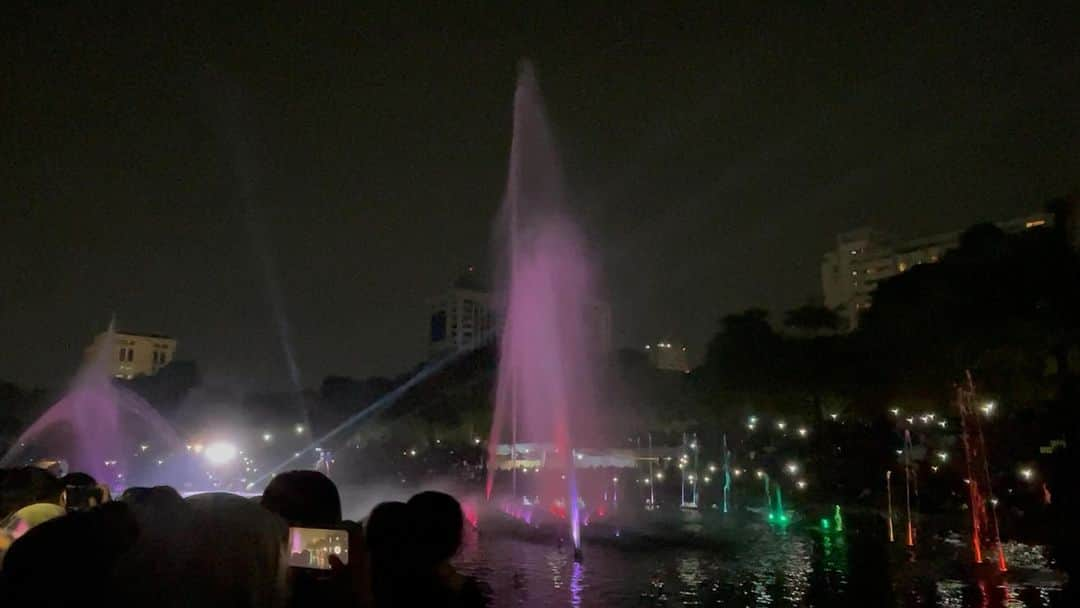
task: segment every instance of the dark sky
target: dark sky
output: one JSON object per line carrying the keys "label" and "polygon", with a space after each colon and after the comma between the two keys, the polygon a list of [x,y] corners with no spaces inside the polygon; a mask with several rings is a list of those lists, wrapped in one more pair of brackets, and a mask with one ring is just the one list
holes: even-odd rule
{"label": "dark sky", "polygon": [[329,372],[359,376],[402,372],[423,357],[427,323],[425,299],[443,289],[470,262],[489,267],[489,231],[504,185],[516,64],[523,55],[534,59],[583,223],[591,236],[613,305],[616,343],[637,345],[664,336],[685,337],[698,356],[721,314],[757,304],[781,312],[820,292],[818,264],[837,232],[868,223],[906,237],[1026,213],[1075,188],[1080,177],[1080,17],[1031,2],[1003,11],[917,7],[923,3],[865,3],[870,9],[733,6],[705,11],[641,8],[545,10],[492,2],[486,10],[398,14],[349,2],[350,8],[309,8],[323,3],[280,3],[273,8],[207,9],[173,3],[85,3],[62,9],[31,3],[4,3],[0,49],[0,378],[55,387],[69,377],[84,347],[115,311],[123,327],[174,334],[180,341],[179,357],[196,359],[210,379],[277,389],[290,384],[277,321],[286,318],[303,384],[314,387]]}

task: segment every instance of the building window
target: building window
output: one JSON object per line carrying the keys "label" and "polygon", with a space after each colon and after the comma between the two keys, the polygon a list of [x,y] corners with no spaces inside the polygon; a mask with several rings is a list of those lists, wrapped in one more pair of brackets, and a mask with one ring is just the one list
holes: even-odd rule
{"label": "building window", "polygon": [[127,361],[129,362],[133,361],[134,349],[132,348],[127,350]]}
{"label": "building window", "polygon": [[126,356],[126,349],[122,347],[119,351],[119,359],[120,361],[124,361]]}

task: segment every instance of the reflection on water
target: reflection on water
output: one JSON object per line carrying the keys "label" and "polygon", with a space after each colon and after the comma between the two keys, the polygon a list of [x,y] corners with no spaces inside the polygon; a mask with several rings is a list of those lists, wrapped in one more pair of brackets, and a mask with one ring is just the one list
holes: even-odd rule
{"label": "reflection on water", "polygon": [[[487,582],[493,590],[493,606],[547,606],[599,607],[618,606],[747,606],[764,607],[813,606],[871,606],[965,608],[1052,608],[1063,606],[1058,584],[1037,578],[1026,583],[962,582],[937,565],[922,564],[926,571],[915,574],[903,553],[891,555],[879,541],[859,538],[857,534],[788,530],[783,532],[762,528],[755,537],[711,548],[687,548],[649,543],[621,547],[600,543],[586,545],[584,563],[573,561],[572,549],[493,534],[471,536],[458,561],[462,570]],[[1027,547],[1033,565],[1039,563],[1043,552]]]}

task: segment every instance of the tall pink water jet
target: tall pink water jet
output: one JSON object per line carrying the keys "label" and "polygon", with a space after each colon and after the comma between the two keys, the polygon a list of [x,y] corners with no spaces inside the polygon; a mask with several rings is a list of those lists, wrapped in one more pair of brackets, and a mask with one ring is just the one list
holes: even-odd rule
{"label": "tall pink water jet", "polygon": [[90,473],[101,482],[118,485],[127,485],[126,475],[135,456],[152,448],[154,454],[166,454],[176,450],[180,442],[173,428],[144,400],[136,394],[113,383],[109,370],[107,358],[114,354],[114,329],[111,323],[104,339],[98,346],[95,356],[80,369],[67,393],[27,428],[0,461],[0,467],[17,466],[39,458],[61,459],[67,462],[70,470]]}
{"label": "tall pink water jet", "polygon": [[594,275],[581,229],[569,214],[561,164],[549,127],[533,69],[527,62],[522,64],[514,100],[513,133],[507,187],[496,231],[500,260],[496,279],[497,295],[503,308],[493,423],[490,437],[487,494],[492,495],[495,470],[495,450],[499,444],[511,444],[511,468],[516,466],[517,445],[523,442],[553,444],[543,467],[563,473],[544,476],[543,500],[565,499],[575,548],[580,546],[580,537],[574,451],[583,437],[582,427],[594,418],[598,398],[597,365],[601,347],[590,316],[595,305]]}

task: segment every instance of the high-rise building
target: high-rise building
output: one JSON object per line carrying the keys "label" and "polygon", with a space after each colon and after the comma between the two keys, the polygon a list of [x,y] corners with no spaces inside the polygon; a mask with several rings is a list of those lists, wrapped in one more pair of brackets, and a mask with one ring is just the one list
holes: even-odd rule
{"label": "high-rise building", "polygon": [[690,371],[687,354],[687,348],[680,343],[665,339],[645,346],[649,360],[656,369],[686,373]]}
{"label": "high-rise building", "polygon": [[586,326],[593,333],[589,338],[596,346],[600,355],[605,355],[612,351],[612,314],[610,305],[604,300],[594,300],[588,305],[587,312]]}
{"label": "high-rise building", "polygon": [[86,360],[92,360],[103,346],[110,349],[105,359],[111,374],[116,378],[131,379],[140,376],[155,374],[173,360],[178,342],[173,338],[159,334],[115,331],[109,344],[110,332],[104,332],[97,335],[85,352]]}
{"label": "high-rise building", "polygon": [[[859,315],[871,306],[873,292],[880,281],[904,272],[917,265],[938,262],[948,250],[957,248],[962,231],[947,232],[901,241],[870,228],[864,227],[839,234],[836,240],[836,248],[824,255],[821,267],[821,280],[825,306],[837,312],[842,321],[842,330],[851,331],[858,325]],[[1047,213],[1037,213],[1031,215],[995,223],[1004,232],[1011,233],[1051,225],[1054,217]]]}
{"label": "high-rise building", "polygon": [[[489,289],[470,266],[468,271],[460,276],[449,290],[429,301],[428,358],[434,358],[453,352],[480,347],[493,340],[498,330],[498,324]],[[588,342],[597,348],[598,354],[606,354],[612,351],[612,314],[610,305],[604,300],[593,300],[586,305],[583,313]]]}
{"label": "high-rise building", "polygon": [[430,321],[428,341],[428,356],[433,358],[452,352],[471,349],[481,346],[492,339],[494,332],[494,316],[491,306],[491,296],[489,290],[477,276],[474,270],[471,266],[468,271],[460,276],[448,291],[430,300]]}

